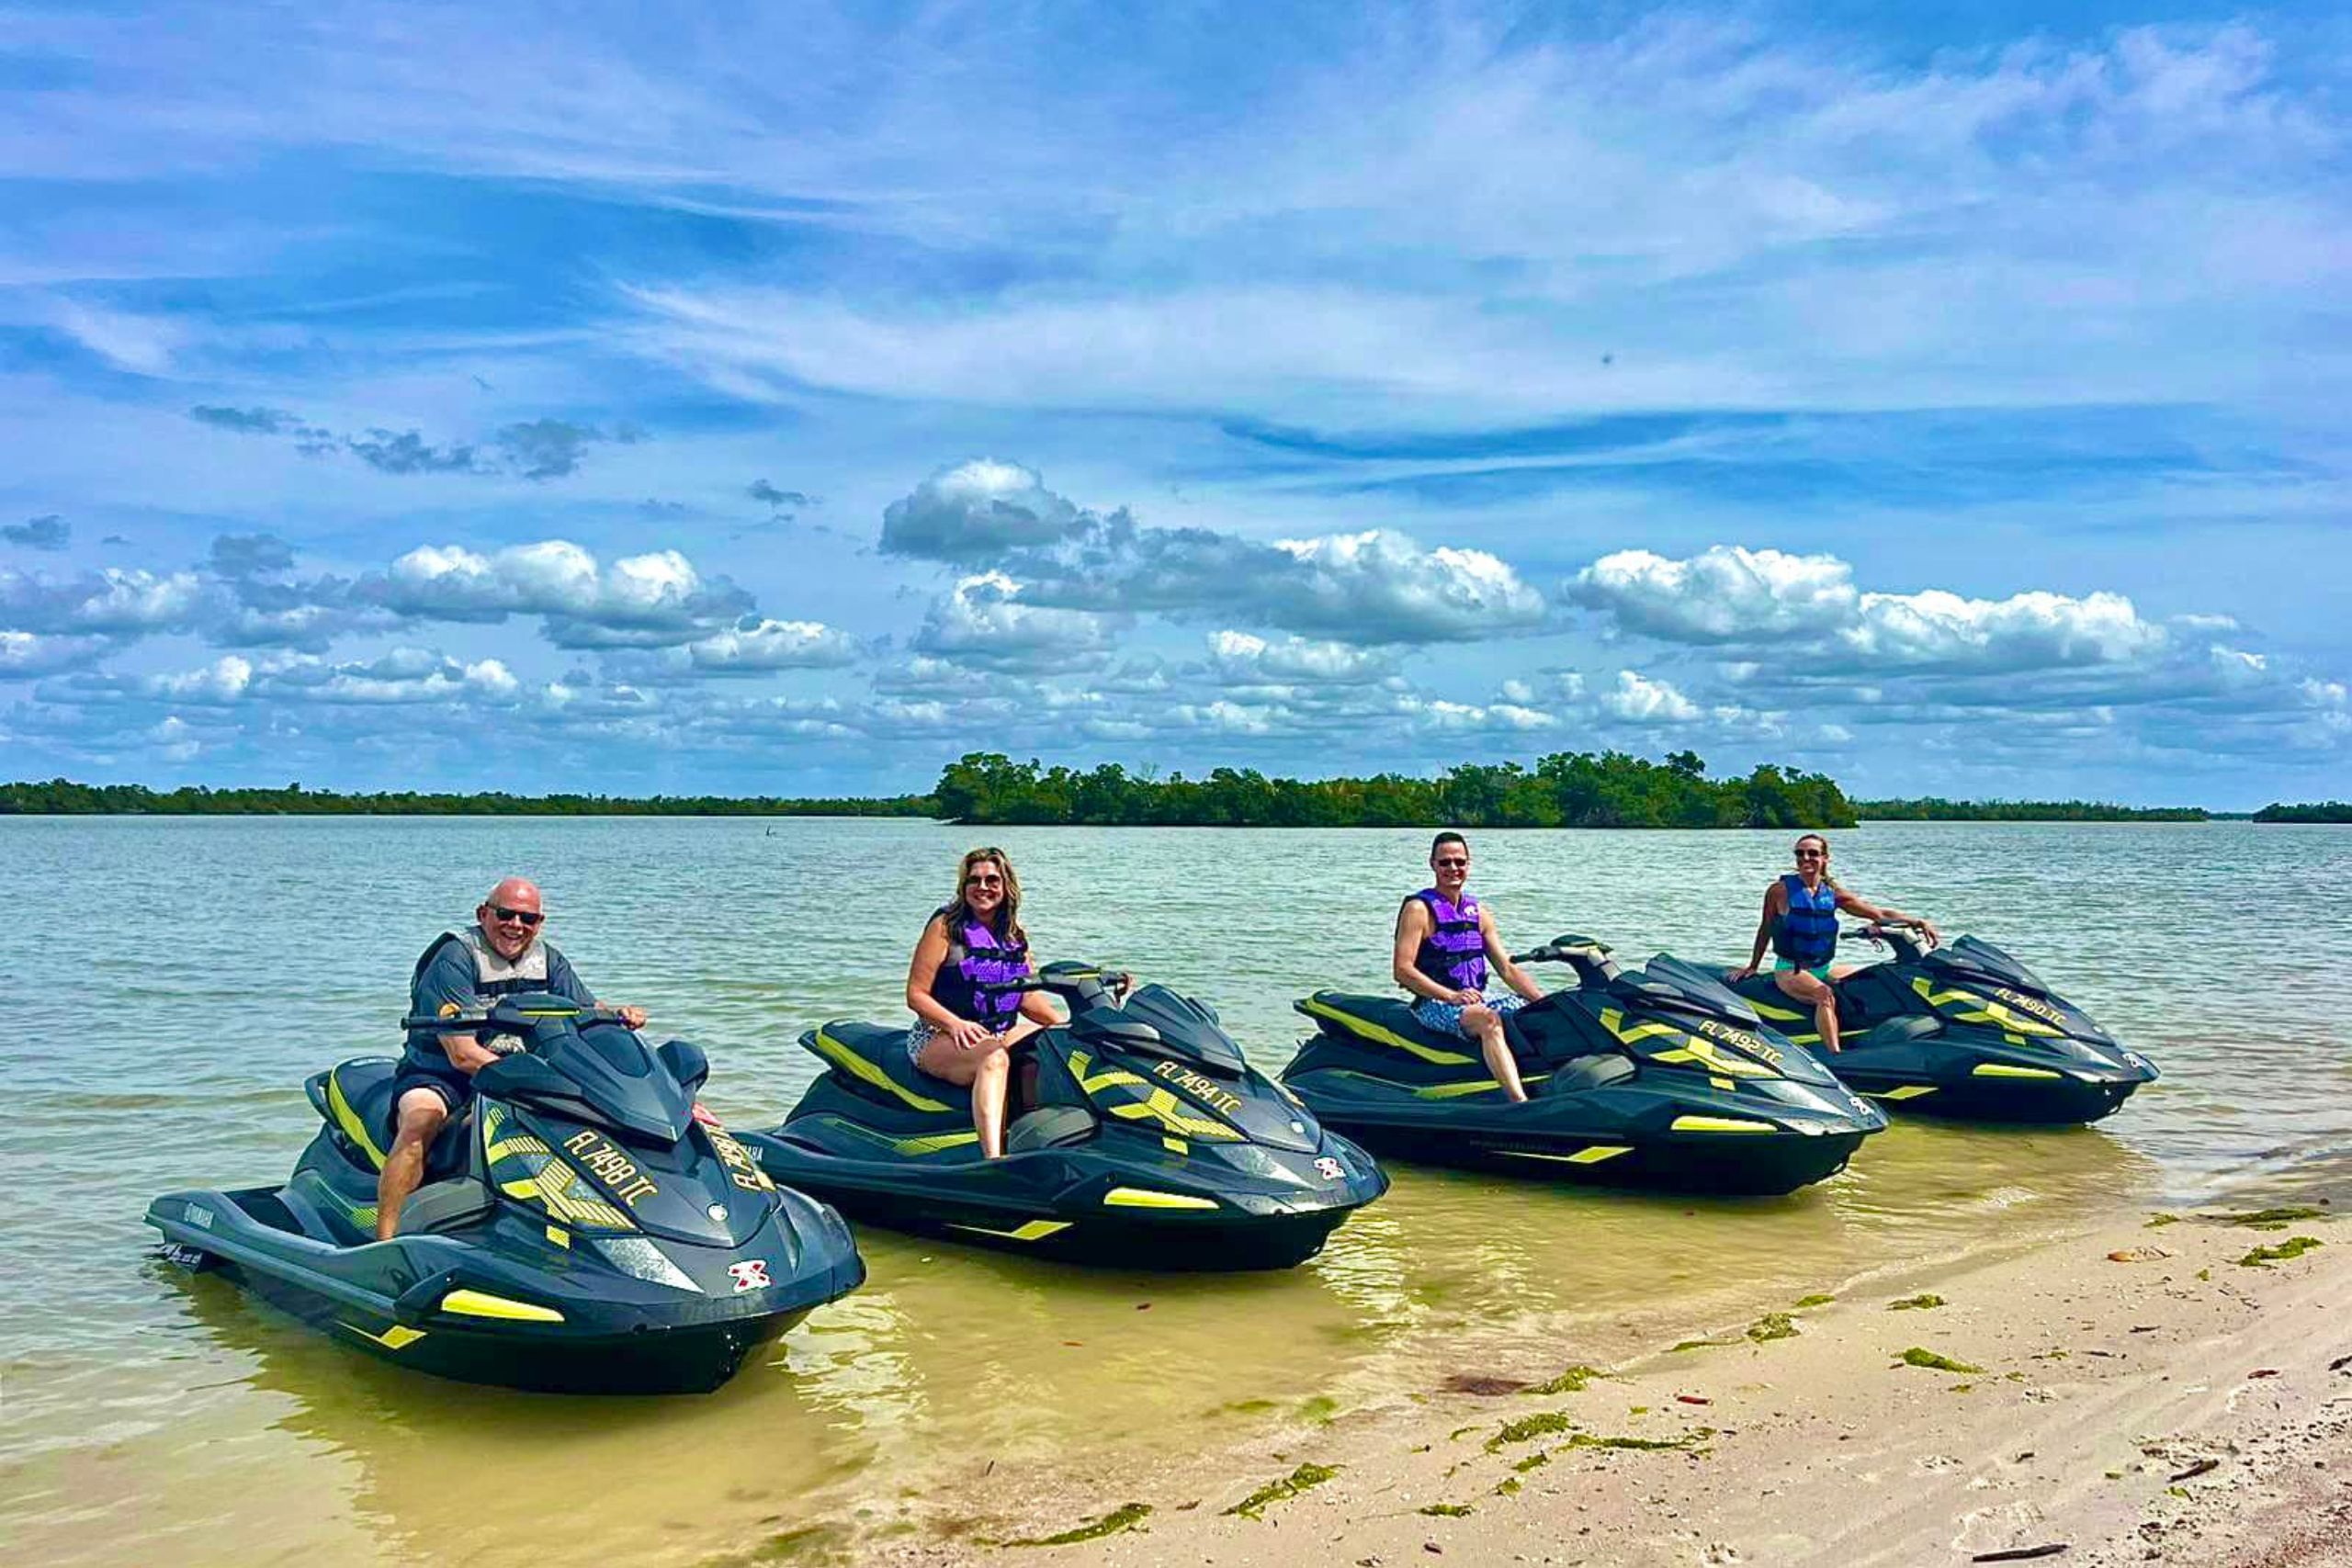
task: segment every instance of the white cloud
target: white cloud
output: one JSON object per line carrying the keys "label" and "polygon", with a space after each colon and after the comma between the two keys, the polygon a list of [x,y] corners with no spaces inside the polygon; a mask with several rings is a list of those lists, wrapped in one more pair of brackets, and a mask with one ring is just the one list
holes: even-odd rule
{"label": "white cloud", "polygon": [[1273,641],[1248,633],[1227,629],[1212,633],[1208,639],[1212,666],[1221,680],[1233,684],[1283,683],[1355,683],[1377,680],[1394,671],[1395,659],[1382,652],[1337,642],[1288,637]]}
{"label": "white cloud", "polygon": [[684,555],[673,548],[619,558],[605,569],[591,552],[567,540],[548,540],[509,547],[487,556],[458,546],[421,546],[396,558],[382,577],[361,583],[362,594],[397,614],[422,620],[497,620],[510,614],[541,614],[550,641],[571,648],[660,648],[685,643],[716,633],[723,622],[749,609],[749,598],[723,580],[707,582]]}
{"label": "white cloud", "polygon": [[1668,682],[1650,678],[1630,670],[1620,670],[1615,688],[1600,696],[1598,705],[1614,717],[1636,724],[1682,724],[1697,721],[1702,716],[1700,708]]}
{"label": "white cloud", "polygon": [[1775,649],[1772,661],[1783,667],[2010,671],[2097,665],[2127,665],[2161,656],[2171,645],[2165,626],[2142,617],[2130,599],[2103,591],[2078,597],[2033,590],[1998,600],[1975,599],[1938,589],[1905,593],[1860,591],[1847,563],[1830,555],[1793,556],[1776,550],[1719,545],[1683,560],[1638,550],[1616,552],[1582,570],[1566,587],[1571,601],[1600,613],[1614,629],[1675,643]]}
{"label": "white cloud", "polygon": [[1112,639],[1102,616],[1069,609],[1037,607],[1022,602],[1023,586],[1003,573],[990,571],[961,578],[950,593],[934,602],[912,644],[918,652],[975,664],[1011,669],[1053,670],[1069,668],[1072,660],[1092,661],[1108,649]]}
{"label": "white cloud", "polygon": [[981,457],[939,471],[886,509],[880,538],[882,551],[950,561],[984,563],[1001,559],[1009,549],[1049,545],[1067,536],[1080,521],[1080,513],[1069,501],[1045,489],[1038,473],[1019,464]]}
{"label": "white cloud", "polygon": [[1606,612],[1624,629],[1669,640],[1697,643],[1758,642],[1818,634],[1851,622],[1860,598],[1848,564],[1828,555],[1797,556],[1769,548],[1715,546],[1689,559],[1669,559],[1643,549],[1629,549],[1604,556],[1578,572],[1566,588],[1572,601]]}
{"label": "white cloud", "polygon": [[713,671],[763,672],[786,669],[835,667],[854,662],[859,651],[854,637],[818,622],[747,617],[731,627],[686,646],[694,668]]}
{"label": "white cloud", "polygon": [[102,657],[113,646],[105,638],[90,637],[64,637],[14,630],[0,630],[0,679],[15,679],[48,675],[86,665]]}

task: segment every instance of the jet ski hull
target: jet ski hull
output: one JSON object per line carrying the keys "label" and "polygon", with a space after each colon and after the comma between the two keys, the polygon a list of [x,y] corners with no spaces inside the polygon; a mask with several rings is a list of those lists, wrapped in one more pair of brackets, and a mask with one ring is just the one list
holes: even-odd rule
{"label": "jet ski hull", "polygon": [[739,1137],[772,1179],[818,1196],[854,1220],[904,1232],[1086,1266],[1176,1271],[1249,1271],[1291,1268],[1315,1256],[1354,1209],[1385,1192],[1387,1179],[1362,1150],[1351,1150],[1351,1177],[1331,1197],[1317,1200],[1248,1197],[1199,1183],[1167,1162],[1039,1151],[921,1169],[831,1154],[790,1123],[773,1134],[742,1133]]}
{"label": "jet ski hull", "polygon": [[[1939,1064],[1921,1065],[1898,1050],[1879,1051],[1859,1041],[1838,1053],[1820,1055],[1824,1063],[1857,1092],[1905,1113],[1946,1119],[2031,1125],[2085,1124],[2117,1113],[2147,1079],[2136,1077],[2086,1078],[2060,1069],[1955,1056]],[[1980,1077],[1988,1066],[1997,1070]]]}
{"label": "jet ski hull", "polygon": [[1587,1123],[1544,1128],[1545,1105],[1498,1106],[1484,1116],[1455,1115],[1442,1122],[1407,1111],[1385,1116],[1358,1100],[1344,1104],[1319,1090],[1310,1072],[1287,1080],[1326,1125],[1341,1130],[1380,1156],[1536,1179],[1724,1195],[1783,1195],[1839,1173],[1873,1129],[1836,1130],[1816,1134],[1709,1133],[1678,1134]]}

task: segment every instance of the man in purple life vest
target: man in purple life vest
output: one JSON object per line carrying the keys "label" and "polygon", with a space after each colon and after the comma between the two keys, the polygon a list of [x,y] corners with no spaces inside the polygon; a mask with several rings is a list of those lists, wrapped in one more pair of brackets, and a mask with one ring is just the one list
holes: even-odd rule
{"label": "man in purple life vest", "polygon": [[[1395,980],[1416,997],[1411,1012],[1423,1026],[1476,1042],[1494,1077],[1512,1101],[1522,1102],[1528,1099],[1503,1028],[1502,1016],[1544,995],[1510,957],[1496,931],[1491,915],[1464,889],[1471,862],[1466,841],[1460,833],[1447,830],[1433,840],[1430,858],[1434,885],[1404,899],[1396,923],[1392,966]],[[1487,999],[1484,990],[1491,969],[1516,993]]]}

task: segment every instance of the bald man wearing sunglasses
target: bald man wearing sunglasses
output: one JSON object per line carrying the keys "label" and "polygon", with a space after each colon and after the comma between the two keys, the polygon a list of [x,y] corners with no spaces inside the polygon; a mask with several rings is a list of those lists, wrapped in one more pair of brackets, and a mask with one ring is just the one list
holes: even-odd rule
{"label": "bald man wearing sunglasses", "polygon": [[[499,883],[475,911],[474,925],[444,932],[420,957],[413,973],[411,1016],[450,1016],[476,1013],[502,996],[528,992],[553,992],[585,1007],[598,1005],[562,953],[540,935],[545,917],[540,890],[528,880],[512,876]],[[388,1240],[396,1233],[400,1210],[423,1179],[426,1152],[449,1118],[466,1106],[473,1094],[472,1076],[503,1054],[471,1034],[411,1031],[394,1079],[395,1134],[379,1176],[377,1239]],[[648,1017],[641,1008],[622,1005],[615,1010],[629,1029],[642,1028]]]}

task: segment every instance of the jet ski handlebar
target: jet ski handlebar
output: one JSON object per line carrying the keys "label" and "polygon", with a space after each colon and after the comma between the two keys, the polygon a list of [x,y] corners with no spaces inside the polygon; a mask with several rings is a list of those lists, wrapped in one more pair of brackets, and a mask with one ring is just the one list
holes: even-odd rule
{"label": "jet ski handlebar", "polygon": [[1049,993],[1060,997],[1074,1009],[1098,1005],[1133,987],[1133,976],[1101,965],[1063,960],[1047,965],[1019,986],[1020,990]]}
{"label": "jet ski handlebar", "polygon": [[1933,943],[1923,943],[1915,932],[1873,923],[1847,929],[1843,934],[1848,938],[1862,940],[1891,948],[1896,960],[1906,962],[1919,957]]}
{"label": "jet ski handlebar", "polygon": [[566,1019],[581,1025],[601,1022],[623,1022],[617,1009],[600,1006],[531,1007],[525,1008],[501,1003],[479,1013],[412,1014],[402,1017],[401,1027],[405,1031],[432,1031],[449,1033],[473,1032],[488,1030],[507,1033],[527,1034],[539,1021],[553,1018]]}
{"label": "jet ski handlebar", "polygon": [[1604,983],[1620,973],[1607,943],[1577,933],[1564,933],[1528,952],[1510,955],[1514,963],[1567,963],[1575,968],[1580,985]]}

